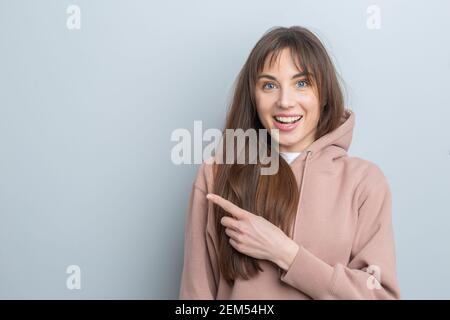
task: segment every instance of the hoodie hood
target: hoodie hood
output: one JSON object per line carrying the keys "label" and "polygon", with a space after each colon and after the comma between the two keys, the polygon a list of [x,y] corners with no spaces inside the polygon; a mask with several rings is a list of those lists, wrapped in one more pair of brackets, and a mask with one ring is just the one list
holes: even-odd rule
{"label": "hoodie hood", "polygon": [[352,140],[353,130],[355,123],[355,116],[352,110],[346,108],[341,118],[341,123],[339,127],[325,135],[314,141],[309,147],[305,149],[297,159],[295,159],[293,163],[297,162],[297,160],[304,160],[307,156],[310,161],[323,153],[330,153],[331,157],[334,159],[338,158],[347,154],[349,148]]}

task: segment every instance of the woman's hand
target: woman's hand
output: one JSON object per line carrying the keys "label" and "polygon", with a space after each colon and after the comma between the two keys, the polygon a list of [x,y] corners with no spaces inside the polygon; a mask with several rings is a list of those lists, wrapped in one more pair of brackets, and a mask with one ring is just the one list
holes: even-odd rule
{"label": "woman's hand", "polygon": [[209,193],[207,198],[224,209],[234,217],[222,217],[221,224],[226,227],[225,232],[230,238],[230,244],[237,250],[242,253],[255,258],[268,260],[276,264],[284,270],[287,270],[296,256],[299,246],[291,239],[279,228],[264,218],[242,209],[231,202],[217,195]]}

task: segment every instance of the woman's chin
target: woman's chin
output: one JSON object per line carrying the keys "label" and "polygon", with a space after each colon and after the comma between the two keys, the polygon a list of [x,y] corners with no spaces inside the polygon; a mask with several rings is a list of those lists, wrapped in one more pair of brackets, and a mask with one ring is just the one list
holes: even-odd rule
{"label": "woman's chin", "polygon": [[296,137],[288,138],[284,137],[280,137],[279,142],[280,149],[281,148],[292,148],[296,146],[301,144],[301,139],[300,139]]}
{"label": "woman's chin", "polygon": [[282,152],[300,152],[296,150],[296,144],[294,143],[290,144],[290,143],[279,144],[279,151]]}

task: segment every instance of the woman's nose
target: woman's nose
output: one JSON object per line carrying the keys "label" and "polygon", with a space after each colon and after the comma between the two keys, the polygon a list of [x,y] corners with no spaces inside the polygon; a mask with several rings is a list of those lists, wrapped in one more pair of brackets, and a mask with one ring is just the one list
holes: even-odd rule
{"label": "woman's nose", "polygon": [[287,108],[294,107],[293,99],[294,101],[293,92],[288,88],[284,89],[281,89],[278,103],[279,107],[283,108]]}

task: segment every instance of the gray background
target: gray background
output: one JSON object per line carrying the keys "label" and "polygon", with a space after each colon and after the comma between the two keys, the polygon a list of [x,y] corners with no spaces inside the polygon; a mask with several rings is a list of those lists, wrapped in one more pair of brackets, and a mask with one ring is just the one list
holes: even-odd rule
{"label": "gray background", "polygon": [[[236,1],[175,1],[47,0],[36,1],[0,0],[0,298],[49,298],[72,299],[84,298],[165,299],[177,298],[182,267],[184,224],[190,187],[198,165],[177,166],[171,163],[170,152],[175,143],[169,140],[172,131],[178,128],[193,130],[193,120],[203,120],[203,128],[222,128],[233,82],[253,45],[269,27],[303,25],[317,33],[329,49],[346,84],[348,105],[356,112],[356,126],[350,154],[376,162],[388,177],[392,190],[399,279],[404,299],[450,298],[450,160],[449,97],[450,45],[448,41],[450,5],[448,1]],[[66,267],[73,264],[81,267],[81,290],[66,289]],[[66,29],[67,8],[71,3],[81,7],[81,30]],[[367,29],[367,7],[374,4],[381,8],[381,30]]]}

